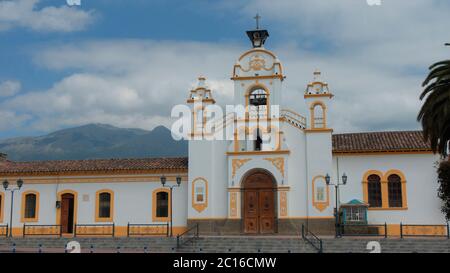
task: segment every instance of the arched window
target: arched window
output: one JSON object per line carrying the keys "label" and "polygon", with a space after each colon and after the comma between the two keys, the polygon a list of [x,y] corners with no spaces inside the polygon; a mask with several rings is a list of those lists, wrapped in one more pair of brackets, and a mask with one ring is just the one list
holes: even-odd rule
{"label": "arched window", "polygon": [[157,201],[156,216],[159,217],[168,217],[168,208],[169,208],[168,204],[169,198],[169,194],[166,192],[161,192],[157,193]]}
{"label": "arched window", "polygon": [[381,184],[381,180],[380,176],[376,175],[373,174],[368,177],[368,199],[369,207],[382,207],[382,203]]}
{"label": "arched window", "polygon": [[171,198],[168,189],[156,189],[153,193],[153,200],[152,205],[153,203],[153,209],[152,218],[154,222],[165,222],[169,220],[170,214],[170,199],[168,198]]}
{"label": "arched window", "polygon": [[313,128],[318,128],[318,129],[327,127],[326,126],[325,121],[325,110],[323,105],[319,103],[318,103],[314,105],[312,111]]}
{"label": "arched window", "polygon": [[267,106],[267,92],[263,89],[259,88],[252,91],[249,96],[249,105],[256,106]]}
{"label": "arched window", "polygon": [[24,192],[22,196],[22,222],[37,222],[38,220],[39,198],[39,194],[36,192]]}
{"label": "arched window", "polygon": [[99,222],[112,222],[113,220],[113,209],[114,195],[113,191],[109,190],[101,190],[96,193],[96,221]]}
{"label": "arched window", "polygon": [[388,189],[389,207],[401,207],[403,206],[402,201],[402,184],[400,176],[396,175],[397,174],[393,174],[388,176]]}
{"label": "arched window", "polygon": [[268,96],[267,92],[263,89],[261,88],[257,88],[250,92],[249,97],[249,112],[250,118],[262,118],[266,117],[268,112],[267,113]]}

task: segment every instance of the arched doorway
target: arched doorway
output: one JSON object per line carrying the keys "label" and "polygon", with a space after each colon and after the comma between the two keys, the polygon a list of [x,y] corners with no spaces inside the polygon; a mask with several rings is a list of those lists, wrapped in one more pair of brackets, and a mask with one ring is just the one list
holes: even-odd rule
{"label": "arched doorway", "polygon": [[244,233],[251,234],[270,234],[276,232],[276,185],[275,180],[271,174],[263,170],[255,170],[245,177],[242,184],[243,192],[242,212],[243,218],[243,227]]}

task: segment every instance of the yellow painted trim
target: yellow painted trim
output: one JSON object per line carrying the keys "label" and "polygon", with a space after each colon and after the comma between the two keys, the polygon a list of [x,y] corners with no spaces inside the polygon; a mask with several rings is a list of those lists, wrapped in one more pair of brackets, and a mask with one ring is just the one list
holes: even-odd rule
{"label": "yellow painted trim", "polygon": [[232,77],[231,76],[231,80],[247,80],[264,79],[277,79],[284,80],[285,77],[281,74],[276,74],[278,75],[274,75],[258,76],[246,76],[238,77],[240,76]]}
{"label": "yellow painted trim", "polygon": [[388,155],[409,154],[433,154],[433,152],[428,150],[407,150],[397,151],[377,150],[373,150],[371,151],[355,151],[345,152],[339,151],[333,152],[333,155],[340,156],[352,156],[381,155]]}
{"label": "yellow painted trim", "polygon": [[[137,175],[129,176],[123,176],[111,174],[113,176],[80,176],[82,177],[74,176],[66,176],[62,177],[55,174],[50,174],[43,176],[17,176],[17,174],[10,174],[10,176],[1,176],[12,180],[21,178],[27,181],[27,185],[34,184],[79,184],[102,183],[129,183],[133,182],[140,183],[146,183],[153,182],[160,183],[160,178],[163,173],[152,176],[141,176]],[[175,181],[177,175],[166,175],[168,181]],[[185,175],[182,175],[182,183],[187,182],[189,176]]]}
{"label": "yellow painted trim", "polygon": [[[320,130],[327,129],[327,107],[325,103],[321,101],[315,101],[311,103],[310,110],[310,118],[311,116],[310,125],[310,130]],[[314,110],[316,106],[321,106],[323,115],[323,127],[316,127],[315,122],[315,115]]]}
{"label": "yellow painted trim", "polygon": [[245,116],[246,116],[245,120],[250,120],[249,117],[249,97],[251,93],[252,92],[258,89],[263,89],[266,93],[267,97],[266,112],[266,117],[269,118],[270,118],[270,90],[263,84],[258,82],[253,84],[252,84],[246,89],[245,94]]}
{"label": "yellow painted trim", "polygon": [[279,192],[280,198],[280,218],[284,218],[288,216],[288,192],[286,191],[281,191]]}
{"label": "yellow painted trim", "polygon": [[285,170],[284,157],[279,157],[275,158],[264,158],[264,160],[271,162],[271,163],[281,174],[284,179],[285,175]]}
{"label": "yellow painted trim", "polygon": [[[381,171],[375,170],[370,170],[365,172],[363,176],[362,182],[363,188],[363,196],[364,202],[368,204],[368,177],[373,174],[380,177],[381,187],[382,207],[369,207],[369,210],[408,210],[407,201],[407,197],[406,178],[404,174],[400,170],[392,169],[383,174]],[[389,198],[388,181],[388,177],[393,174],[397,174],[401,179],[402,189],[402,207],[389,207]]]}
{"label": "yellow painted trim", "polygon": [[[70,190],[64,190],[57,193],[57,201],[62,201],[62,195],[67,194],[72,194],[74,197],[74,216],[73,214],[74,220],[74,226],[78,221],[77,215],[78,211],[78,194],[76,191]],[[56,224],[59,225],[61,224],[61,208],[57,208],[56,215]]]}
{"label": "yellow painted trim", "polygon": [[[171,205],[171,200],[172,196],[170,196],[170,190],[167,188],[157,188],[159,189],[155,189],[152,193],[152,221],[155,222],[166,222],[170,221]],[[160,192],[166,192],[168,195],[168,213],[167,217],[157,217],[156,211],[157,205],[157,193],[159,193]]]}
{"label": "yellow painted trim", "polygon": [[[325,176],[321,175],[317,175],[319,176],[315,176],[312,180],[312,196],[313,206],[318,210],[321,212],[326,209],[329,205],[330,201],[330,197],[329,188],[326,184],[325,181]],[[320,178],[323,179],[324,184],[325,182],[326,197],[326,201],[318,201],[317,202],[315,193],[316,185],[316,180]]]}
{"label": "yellow painted trim", "polygon": [[304,97],[305,99],[308,98],[322,97],[326,97],[333,98],[334,96],[333,94],[329,93],[325,94],[305,94]]}
{"label": "yellow painted trim", "polygon": [[[386,188],[388,188],[388,179],[390,175],[397,175],[399,176],[401,180],[402,202],[402,207],[394,208],[394,207],[389,209],[396,210],[403,209],[407,209],[407,197],[406,178],[404,174],[400,170],[396,169],[392,169],[388,171],[387,171],[384,176],[383,181],[386,181]],[[387,194],[387,202],[389,201],[388,196]]]}
{"label": "yellow painted trim", "polygon": [[240,191],[231,191],[229,194],[230,201],[230,205],[229,212],[230,218],[237,218],[238,216],[238,207],[239,197]]}
{"label": "yellow painted trim", "polygon": [[310,216],[308,217],[287,217],[282,219],[286,219],[299,220],[316,219],[325,219],[323,220],[334,219],[332,220],[336,219],[334,217],[324,216]]}
{"label": "yellow painted trim", "polygon": [[251,151],[233,152],[228,152],[225,154],[233,156],[246,155],[263,155],[282,154],[290,154],[290,151],[288,150],[278,150],[274,151]]}
{"label": "yellow painted trim", "polygon": [[379,211],[393,211],[404,210],[408,210],[408,208],[406,207],[400,207],[396,208],[392,207],[383,207],[379,208],[375,207],[369,207],[368,210]]}
{"label": "yellow painted trim", "polygon": [[333,129],[305,129],[304,131],[308,133],[321,133],[328,132],[332,133],[333,131]]}
{"label": "yellow painted trim", "polygon": [[[371,175],[376,175],[380,177],[380,183],[383,179],[383,173],[377,170],[369,170],[364,173],[362,181],[363,191],[363,201],[368,204],[369,204],[368,197],[368,177]],[[383,199],[383,196],[382,197]]]}
{"label": "yellow painted trim", "polygon": [[[192,200],[191,204],[194,209],[198,212],[200,213],[208,207],[208,181],[203,177],[199,177],[195,179],[194,179],[192,183],[192,191],[191,196]],[[200,181],[203,181],[205,185],[205,194],[204,199],[205,199],[203,203],[197,203],[196,201],[195,184]]]}
{"label": "yellow painted trim", "polygon": [[[39,220],[39,210],[40,196],[39,192],[31,190],[30,191],[26,191],[22,193],[22,200],[21,205],[22,203],[21,212],[21,221],[22,223],[33,222],[38,222]],[[35,218],[25,218],[25,212],[26,196],[30,194],[32,194],[36,195]]]}
{"label": "yellow painted trim", "polygon": [[4,209],[5,199],[5,194],[2,192],[0,192],[0,223],[3,223],[4,215],[5,207]]}
{"label": "yellow painted trim", "polygon": [[[114,191],[113,191],[109,189],[101,189],[103,190],[99,190],[96,192],[95,205],[95,222],[114,222]],[[99,201],[100,203],[100,194],[102,194],[103,193],[109,193],[110,195],[110,217],[100,217],[99,215],[100,211],[99,210],[100,206]]]}
{"label": "yellow painted trim", "polygon": [[230,218],[218,217],[193,217],[191,218],[186,219],[189,221],[190,220],[200,221],[215,220],[226,220]]}

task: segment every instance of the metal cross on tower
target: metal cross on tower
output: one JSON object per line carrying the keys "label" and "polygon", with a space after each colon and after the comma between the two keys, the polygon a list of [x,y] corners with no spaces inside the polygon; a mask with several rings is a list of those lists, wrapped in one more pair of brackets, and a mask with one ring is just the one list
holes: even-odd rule
{"label": "metal cross on tower", "polygon": [[259,21],[261,18],[261,16],[259,16],[258,12],[254,18],[256,21],[256,29],[259,29]]}

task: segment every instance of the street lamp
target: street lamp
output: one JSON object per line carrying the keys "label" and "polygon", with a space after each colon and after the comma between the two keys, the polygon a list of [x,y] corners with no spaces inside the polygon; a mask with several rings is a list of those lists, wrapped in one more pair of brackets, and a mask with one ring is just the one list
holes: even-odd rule
{"label": "street lamp", "polygon": [[327,173],[325,177],[326,182],[327,186],[332,185],[336,186],[335,187],[335,212],[334,210],[335,218],[335,227],[336,237],[340,236],[339,235],[339,217],[338,202],[338,198],[339,186],[344,185],[346,185],[348,177],[347,176],[345,173],[342,176],[342,182],[341,184],[338,180],[337,183],[331,183],[331,178],[329,174]]}
{"label": "street lamp", "polygon": [[24,183],[22,179],[18,179],[16,182],[16,188],[9,188],[9,181],[5,179],[2,184],[5,191],[9,191],[11,192],[11,196],[10,215],[10,219],[9,226],[10,224],[9,233],[9,237],[12,237],[13,230],[12,232],[13,226],[13,212],[14,196],[14,192],[20,190]]}
{"label": "street lamp", "polygon": [[167,179],[163,174],[160,179],[163,187],[166,187],[170,189],[170,227],[171,225],[170,233],[170,237],[174,236],[173,235],[173,215],[172,210],[173,212],[172,205],[173,203],[172,198],[173,188],[178,187],[180,187],[182,178],[178,175],[176,178],[176,185],[171,185],[173,186],[167,185],[166,186]]}

